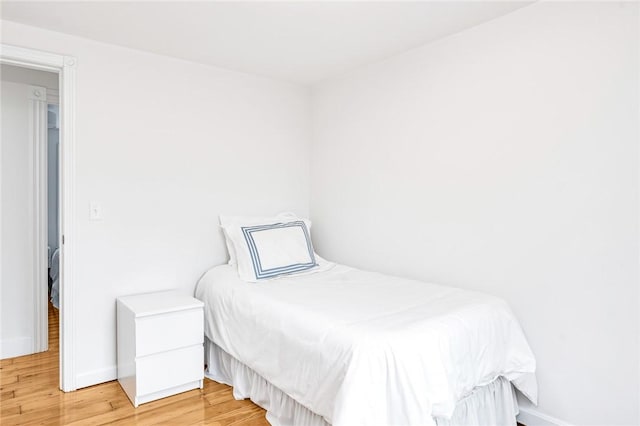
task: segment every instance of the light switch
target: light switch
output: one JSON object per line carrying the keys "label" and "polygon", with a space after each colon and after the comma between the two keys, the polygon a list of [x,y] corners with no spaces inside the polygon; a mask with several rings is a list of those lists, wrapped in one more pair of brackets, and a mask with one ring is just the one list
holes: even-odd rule
{"label": "light switch", "polygon": [[90,202],[90,220],[93,221],[99,221],[103,220],[103,212],[101,204],[99,203],[92,202],[91,204]]}

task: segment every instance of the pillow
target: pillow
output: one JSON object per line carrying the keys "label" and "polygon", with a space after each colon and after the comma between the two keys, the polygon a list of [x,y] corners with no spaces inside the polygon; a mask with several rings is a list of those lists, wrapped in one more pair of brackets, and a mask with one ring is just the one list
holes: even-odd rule
{"label": "pillow", "polygon": [[236,258],[235,249],[226,231],[223,228],[223,234],[225,239],[225,243],[229,255],[229,259],[228,263],[229,265],[233,265],[237,262]]}
{"label": "pillow", "polygon": [[236,256],[236,251],[223,223],[223,217],[227,222],[227,224],[240,223],[254,223],[256,224],[290,220],[297,220],[297,216],[289,212],[281,213],[273,217],[242,217],[238,216],[234,217],[230,216],[220,216],[220,222],[229,256],[228,264],[233,265],[237,263]]}
{"label": "pillow", "polygon": [[231,257],[230,262],[236,263],[239,276],[244,281],[255,282],[279,277],[285,275],[306,272],[312,272],[320,266],[320,262],[327,263],[315,254],[309,232],[310,222],[289,213],[269,218],[257,218],[220,216],[220,223],[226,237]]}

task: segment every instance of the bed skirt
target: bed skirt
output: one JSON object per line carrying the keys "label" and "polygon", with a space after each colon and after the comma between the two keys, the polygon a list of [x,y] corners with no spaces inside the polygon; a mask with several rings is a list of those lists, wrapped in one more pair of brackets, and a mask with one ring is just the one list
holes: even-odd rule
{"label": "bed skirt", "polygon": [[[298,425],[315,426],[330,426],[325,419],[299,403],[251,369],[227,353],[208,339],[205,339],[205,362],[207,366],[206,378],[232,386],[235,399],[249,399],[267,411],[266,418],[274,426]],[[515,426],[518,407],[515,393],[510,382],[501,376],[487,385],[476,388],[468,395],[458,402],[451,419],[433,418],[438,426]]]}

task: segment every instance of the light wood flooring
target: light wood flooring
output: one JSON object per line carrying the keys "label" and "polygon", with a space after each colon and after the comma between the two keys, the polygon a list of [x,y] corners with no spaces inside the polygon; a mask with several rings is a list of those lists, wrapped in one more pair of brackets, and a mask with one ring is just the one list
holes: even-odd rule
{"label": "light wood flooring", "polygon": [[59,391],[59,374],[58,311],[49,306],[49,351],[32,355],[8,359],[0,361],[0,426],[36,424],[87,425],[117,424],[122,425],[194,425],[198,424],[255,426],[268,425],[264,410],[247,400],[237,401],[233,398],[231,387],[206,379],[204,389],[191,391],[142,405],[135,410],[117,381],[110,382],[68,393]]}

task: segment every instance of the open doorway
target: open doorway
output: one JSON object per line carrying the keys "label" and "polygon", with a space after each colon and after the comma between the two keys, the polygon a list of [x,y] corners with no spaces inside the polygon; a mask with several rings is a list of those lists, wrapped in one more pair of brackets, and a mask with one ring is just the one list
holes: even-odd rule
{"label": "open doorway", "polygon": [[[0,358],[19,354],[20,350],[43,351],[45,357],[55,364],[55,358],[59,359],[60,388],[64,391],[76,390],[73,357],[73,304],[75,220],[75,181],[75,58],[32,49],[0,44],[0,78],[2,82],[2,146],[0,150],[0,161],[3,174],[0,187],[0,196],[2,200],[0,257],[2,314],[0,325],[0,339],[5,340],[5,327],[18,326],[34,330],[22,340],[23,347],[12,353],[3,353]],[[23,85],[27,87],[27,112],[25,116],[23,103],[16,103],[15,112],[8,100],[12,90],[16,98],[24,94]],[[22,300],[32,301],[34,305],[12,303],[11,294],[25,289]],[[59,350],[54,358],[49,356],[48,346],[59,342]],[[16,124],[25,122],[27,129],[27,139]],[[15,260],[26,253],[32,256],[24,256],[22,263]],[[28,316],[32,318],[21,321],[18,315]],[[48,321],[51,317],[55,320],[47,330]],[[13,271],[14,279],[4,279]],[[7,348],[3,343],[1,353]],[[33,80],[42,77],[46,80]],[[5,241],[5,237],[14,239]]]}
{"label": "open doorway", "polygon": [[49,72],[2,64],[0,68],[2,121],[1,126],[1,176],[2,266],[0,283],[2,316],[0,327],[0,358],[4,359],[46,351],[48,347],[48,302],[51,298],[51,290],[58,291],[48,284],[51,271],[58,271],[57,258],[52,257],[58,247],[58,180],[57,171],[58,127],[54,113],[58,108],[58,74]]}

